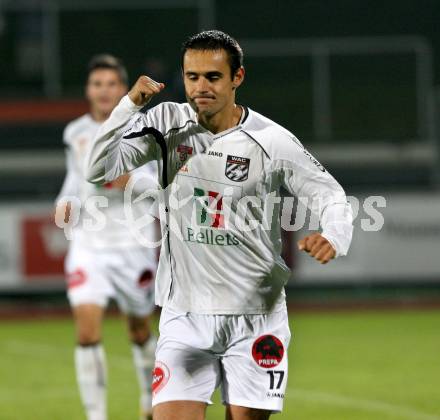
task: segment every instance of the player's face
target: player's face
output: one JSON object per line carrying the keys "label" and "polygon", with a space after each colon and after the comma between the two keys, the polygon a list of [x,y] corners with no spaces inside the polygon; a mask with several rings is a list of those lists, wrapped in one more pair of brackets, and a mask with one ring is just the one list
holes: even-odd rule
{"label": "player's face", "polygon": [[226,50],[208,50],[204,51],[188,49],[185,54],[183,61],[183,75],[186,97],[192,108],[197,112],[199,116],[211,117],[224,109],[228,106],[233,106],[235,99],[235,90],[242,82],[244,75],[244,69],[239,69],[232,79],[228,56]]}
{"label": "player's face", "polygon": [[121,99],[126,93],[127,89],[126,85],[122,82],[117,71],[110,69],[95,69],[89,76],[86,88],[86,95],[91,107],[92,112],[101,116],[108,116]]}

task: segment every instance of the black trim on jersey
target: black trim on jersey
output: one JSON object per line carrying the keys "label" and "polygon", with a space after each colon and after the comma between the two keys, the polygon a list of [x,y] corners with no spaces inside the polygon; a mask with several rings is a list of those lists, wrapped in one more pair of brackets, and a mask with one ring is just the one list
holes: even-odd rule
{"label": "black trim on jersey", "polygon": [[168,185],[168,149],[165,137],[169,135],[173,131],[178,131],[186,127],[190,122],[195,123],[193,120],[187,120],[183,126],[169,129],[164,136],[160,131],[153,127],[144,127],[138,132],[133,132],[122,137],[125,139],[129,139],[141,137],[145,135],[150,134],[154,137],[160,148],[162,153],[163,169],[162,178],[163,184],[163,188],[166,188]]}
{"label": "black trim on jersey", "polygon": [[122,137],[125,139],[129,139],[141,137],[145,135],[150,134],[154,137],[161,150],[162,154],[163,167],[162,176],[162,182],[164,190],[168,185],[168,154],[167,145],[165,139],[163,135],[160,131],[153,127],[144,127],[138,132],[133,132]]}
{"label": "black trim on jersey", "polygon": [[190,120],[187,120],[183,126],[179,127],[172,128],[168,130],[164,137],[166,137],[170,132],[174,131],[178,131],[184,128],[188,125],[188,123],[192,122],[192,123],[196,124],[198,123],[194,121],[189,119]]}
{"label": "black trim on jersey", "polygon": [[247,119],[249,115],[249,110],[246,106],[240,105],[242,108],[244,112],[244,116],[242,118],[240,122],[240,124],[243,124]]}
{"label": "black trim on jersey", "polygon": [[[128,139],[141,137],[145,135],[150,134],[154,137],[162,152],[163,171],[162,176],[163,186],[164,190],[168,185],[168,149],[167,144],[165,140],[165,136],[158,130],[152,127],[143,127],[140,132],[130,133],[122,138]],[[165,204],[166,217],[167,237],[167,243],[169,255],[169,259],[171,279],[170,290],[169,289],[168,301],[171,297],[173,288],[174,280],[172,261],[172,257],[170,241],[169,224],[169,216],[168,201]],[[178,130],[185,127],[190,120],[182,127],[175,128]],[[171,129],[165,134],[167,135],[174,129]]]}
{"label": "black trim on jersey", "polygon": [[267,152],[255,138],[251,136],[248,132],[242,129],[241,131],[244,133],[258,145],[263,151],[268,158],[271,159],[270,155]]}
{"label": "black trim on jersey", "polygon": [[240,128],[241,127],[237,126],[236,127],[235,126],[233,130],[231,127],[230,131],[227,131],[227,132],[223,134],[218,136],[216,135],[214,135],[214,140],[217,140],[223,137],[227,136],[232,133],[239,130]]}

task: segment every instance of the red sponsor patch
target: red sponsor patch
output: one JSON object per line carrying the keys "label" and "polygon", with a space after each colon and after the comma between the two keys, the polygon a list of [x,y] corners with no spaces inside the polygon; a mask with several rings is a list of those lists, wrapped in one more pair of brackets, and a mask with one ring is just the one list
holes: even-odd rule
{"label": "red sponsor patch", "polygon": [[258,338],[254,343],[252,347],[252,355],[255,361],[260,367],[267,368],[272,368],[278,365],[281,361],[284,355],[284,347],[282,343],[276,336],[270,335],[265,335]]}
{"label": "red sponsor patch", "polygon": [[86,282],[87,276],[84,270],[80,269],[78,269],[73,272],[67,274],[67,284],[69,289],[79,286]]}
{"label": "red sponsor patch", "polygon": [[159,361],[155,361],[155,366],[152,372],[152,389],[153,395],[155,395],[165,386],[169,379],[170,375],[170,373],[168,367],[163,363]]}
{"label": "red sponsor patch", "polygon": [[178,145],[177,147],[177,151],[179,154],[179,158],[181,162],[186,161],[189,156],[192,155],[193,149],[192,147],[184,145]]}

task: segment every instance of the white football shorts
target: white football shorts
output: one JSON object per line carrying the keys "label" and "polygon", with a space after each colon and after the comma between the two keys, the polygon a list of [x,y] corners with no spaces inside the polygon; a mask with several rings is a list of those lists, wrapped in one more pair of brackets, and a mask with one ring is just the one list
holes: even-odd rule
{"label": "white football shorts", "polygon": [[122,312],[131,315],[142,317],[151,313],[154,308],[154,278],[156,273],[157,263],[156,250],[143,247],[135,247],[123,249],[91,249],[74,242],[71,246],[65,260],[65,269],[67,285],[67,296],[72,307],[82,304],[96,304],[105,308],[110,298],[114,298]]}
{"label": "white football shorts", "polygon": [[206,315],[190,313],[178,313],[168,309],[163,309],[159,327],[160,334],[156,352],[156,363],[153,372],[153,406],[164,402],[180,400],[200,401],[211,405],[211,397],[215,389],[220,385],[223,403],[278,412],[282,410],[288,372],[287,351],[291,335],[286,310],[269,314],[245,315]]}

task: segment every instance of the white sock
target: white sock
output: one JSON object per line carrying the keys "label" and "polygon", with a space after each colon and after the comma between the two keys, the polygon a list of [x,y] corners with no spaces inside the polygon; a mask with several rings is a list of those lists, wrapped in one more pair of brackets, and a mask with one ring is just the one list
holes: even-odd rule
{"label": "white sock", "polygon": [[151,413],[152,409],[152,393],[151,389],[152,379],[152,371],[154,367],[155,357],[155,352],[157,341],[156,337],[151,335],[147,342],[142,345],[132,344],[132,350],[135,368],[137,374],[140,390],[140,401],[141,417]]}
{"label": "white sock", "polygon": [[107,370],[105,354],[101,344],[87,346],[82,346],[78,345],[75,350],[75,361],[77,380],[81,398],[86,414],[88,420],[107,420],[107,415],[106,394]]}

